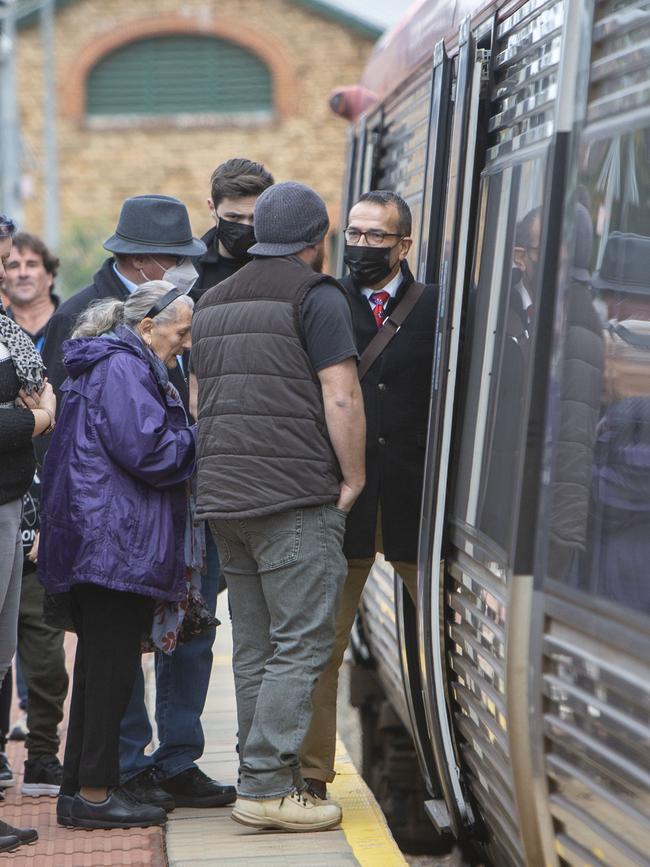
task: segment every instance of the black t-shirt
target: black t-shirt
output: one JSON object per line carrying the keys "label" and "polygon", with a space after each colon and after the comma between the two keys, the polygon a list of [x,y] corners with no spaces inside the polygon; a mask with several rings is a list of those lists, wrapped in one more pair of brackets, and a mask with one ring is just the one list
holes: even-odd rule
{"label": "black t-shirt", "polygon": [[341,290],[331,283],[322,283],[313,288],[307,295],[302,307],[301,320],[308,355],[313,366],[317,372],[352,357],[358,358],[349,304]]}

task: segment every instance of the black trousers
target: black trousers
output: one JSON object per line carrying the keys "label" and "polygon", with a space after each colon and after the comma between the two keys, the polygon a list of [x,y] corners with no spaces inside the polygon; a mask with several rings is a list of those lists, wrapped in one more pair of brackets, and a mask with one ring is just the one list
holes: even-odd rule
{"label": "black trousers", "polygon": [[120,782],[119,751],[120,723],[129,702],[141,656],[140,646],[143,632],[150,631],[155,601],[151,598],[132,593],[116,591],[90,584],[80,584],[71,589],[72,617],[78,637],[61,794],[73,795],[82,787],[118,786]]}

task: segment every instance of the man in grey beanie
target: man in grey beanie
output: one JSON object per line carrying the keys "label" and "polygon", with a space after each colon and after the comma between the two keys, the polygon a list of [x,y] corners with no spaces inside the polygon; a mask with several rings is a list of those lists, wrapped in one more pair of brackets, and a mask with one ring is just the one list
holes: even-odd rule
{"label": "man in grey beanie", "polygon": [[300,749],[311,719],[311,695],[316,679],[327,662],[333,646],[339,594],[348,570],[342,547],[347,513],[364,486],[365,421],[350,310],[344,288],[320,272],[329,222],[323,201],[310,187],[290,182],[273,185],[257,199],[254,216],[256,243],[249,251],[255,259],[201,297],[194,317],[192,362],[198,384],[199,462],[197,517],[209,520],[226,578],[232,612],[240,758],[239,796],[231,817],[248,826],[310,832],[334,827],[341,819],[340,806],[310,796],[300,772]]}

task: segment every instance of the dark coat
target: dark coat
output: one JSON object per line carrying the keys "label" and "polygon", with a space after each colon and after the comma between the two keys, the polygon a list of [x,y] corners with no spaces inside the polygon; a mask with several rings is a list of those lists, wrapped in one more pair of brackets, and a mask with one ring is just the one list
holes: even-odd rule
{"label": "dark coat", "polygon": [[191,297],[196,301],[210,288],[236,273],[242,265],[241,261],[220,256],[217,247],[217,226],[210,229],[202,238],[207,248],[206,252],[193,261],[198,274],[197,279],[190,293]]}
{"label": "dark coat", "polygon": [[[429,406],[438,292],[438,286],[428,285],[401,329],[367,373],[362,382],[367,424],[366,486],[348,517],[344,548],[347,558],[368,558],[375,554],[375,536],[378,508],[381,507],[383,543],[383,552],[388,560],[416,562]],[[368,301],[348,276],[342,281],[350,296],[357,347],[360,355],[378,331]],[[407,265],[403,263],[403,281],[394,299],[390,300],[387,307],[388,316],[395,308],[414,279]]]}
{"label": "dark coat", "polygon": [[185,588],[184,540],[186,521],[185,481],[192,476],[195,466],[195,437],[179,399],[161,387],[142,343],[128,328],[117,328],[118,338],[104,337],[75,339],[65,343],[65,362],[71,377],[61,387],[65,397],[43,468],[38,578],[49,593],[62,593],[79,583],[92,583],[112,589],[172,600],[181,599]]}
{"label": "dark coat", "polygon": [[[41,353],[47,369],[47,375],[55,390],[58,399],[60,399],[60,388],[67,376],[63,360],[63,344],[71,335],[80,314],[86,310],[89,305],[98,300],[110,298],[125,300],[128,296],[128,290],[113,270],[114,258],[109,257],[94,276],[91,284],[78,292],[59,306],[48,323],[45,338],[45,342]],[[170,371],[170,379],[179,392],[186,408],[188,404],[188,392],[183,372],[176,368]]]}

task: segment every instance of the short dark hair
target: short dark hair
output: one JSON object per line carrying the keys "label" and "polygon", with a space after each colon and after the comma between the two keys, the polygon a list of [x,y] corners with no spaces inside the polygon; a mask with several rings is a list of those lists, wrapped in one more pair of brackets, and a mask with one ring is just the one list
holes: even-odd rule
{"label": "short dark hair", "polygon": [[395,192],[388,190],[374,190],[361,195],[358,201],[361,202],[368,201],[386,207],[393,205],[396,209],[398,213],[398,231],[402,236],[406,237],[411,235],[412,227],[412,217],[410,209],[405,200]]}
{"label": "short dark hair", "polygon": [[219,165],[213,172],[211,178],[211,196],[215,209],[224,198],[235,198],[254,195],[258,196],[274,183],[274,178],[265,168],[262,164],[243,158],[232,158]]}
{"label": "short dark hair", "polygon": [[53,278],[57,275],[60,264],[59,258],[54,255],[47,246],[44,241],[37,236],[26,232],[18,232],[13,239],[13,243],[14,247],[21,251],[28,249],[38,255],[42,258],[44,268]]}
{"label": "short dark hair", "polygon": [[16,231],[17,227],[13,220],[9,217],[3,214],[0,214],[0,239],[4,239],[9,237],[13,237]]}
{"label": "short dark hair", "polygon": [[531,245],[533,226],[539,218],[541,221],[542,210],[542,206],[536,206],[526,213],[519,223],[517,223],[515,231],[515,247],[529,248]]}

